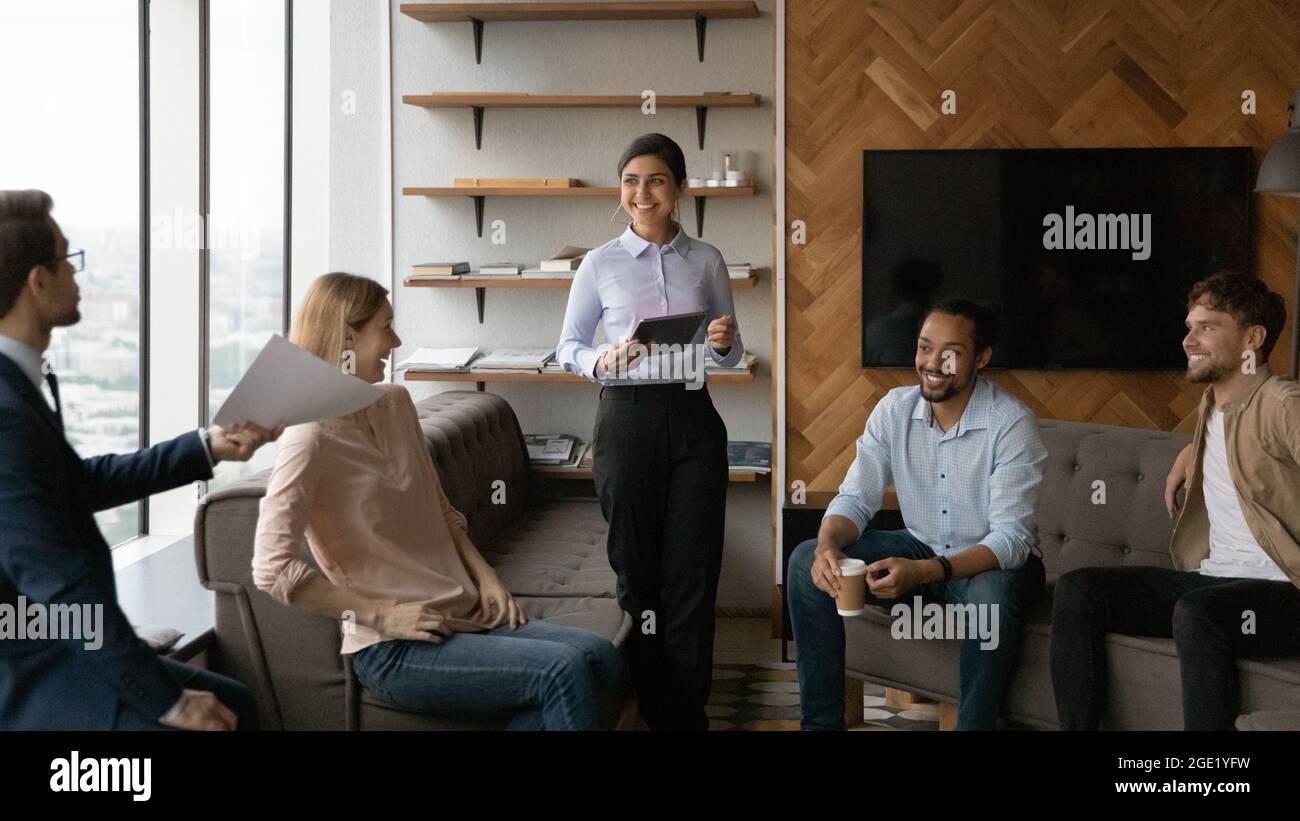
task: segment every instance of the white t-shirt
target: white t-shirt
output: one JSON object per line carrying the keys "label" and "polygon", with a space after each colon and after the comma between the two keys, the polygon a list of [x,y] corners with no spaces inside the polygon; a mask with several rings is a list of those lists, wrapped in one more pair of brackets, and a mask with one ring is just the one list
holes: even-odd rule
{"label": "white t-shirt", "polygon": [[1212,406],[1206,428],[1203,467],[1203,490],[1210,526],[1210,555],[1200,565],[1199,572],[1212,576],[1288,581],[1287,577],[1258,544],[1245,521],[1238,495],[1230,474],[1224,436],[1224,415]]}

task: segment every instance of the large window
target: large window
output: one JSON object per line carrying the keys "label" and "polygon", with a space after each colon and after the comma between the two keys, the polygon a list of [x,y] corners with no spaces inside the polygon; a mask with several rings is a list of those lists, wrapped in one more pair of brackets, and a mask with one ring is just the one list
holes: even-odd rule
{"label": "large window", "polygon": [[[275,0],[56,0],[45,2],[0,1],[0,189],[39,188],[52,194],[57,219],[74,249],[85,249],[80,324],[54,332],[49,358],[59,375],[68,438],[82,456],[129,451],[210,421],[272,334],[284,332],[288,284],[288,62],[292,15],[289,3]],[[188,530],[189,488],[97,515],[108,542],[118,545],[145,530],[177,535]],[[275,447],[263,447],[249,464],[220,464],[210,490],[273,464]],[[149,20],[149,51],[141,55],[142,18]],[[141,254],[142,226],[151,254]]]}
{"label": "large window", "polygon": [[[209,3],[210,98],[208,171],[210,180],[208,405],[210,418],[218,410],[272,334],[284,332],[285,270],[285,134],[286,4],[264,0],[223,0]],[[263,447],[249,464],[220,464],[212,487],[269,466],[274,461],[275,447]]]}
{"label": "large window", "polygon": [[[139,5],[137,0],[60,0],[56,2],[5,2],[0,36],[0,189],[35,188],[47,191],[55,201],[54,214],[73,250],[86,250],[86,270],[78,275],[82,295],[80,323],[55,331],[48,356],[58,375],[67,436],[82,456],[136,450],[140,445],[140,248]],[[111,545],[139,535],[139,504],[133,504],[98,514],[99,525]]]}

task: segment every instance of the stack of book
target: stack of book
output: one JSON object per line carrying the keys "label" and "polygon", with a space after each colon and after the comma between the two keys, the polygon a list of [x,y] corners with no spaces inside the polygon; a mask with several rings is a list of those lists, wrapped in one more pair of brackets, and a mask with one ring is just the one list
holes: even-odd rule
{"label": "stack of book", "polygon": [[466,280],[487,279],[496,279],[514,277],[518,277],[523,269],[524,265],[508,262],[485,263],[476,271],[461,277]]}
{"label": "stack of book", "polygon": [[747,373],[753,365],[756,358],[754,354],[746,352],[742,357],[740,361],[733,366],[729,367],[724,367],[716,363],[711,357],[706,355],[705,360],[705,374],[726,374],[735,373],[740,374]]}
{"label": "stack of book", "polygon": [[474,361],[472,370],[479,371],[538,373],[554,358],[555,350],[548,348],[500,348]]}
{"label": "stack of book", "polygon": [[727,445],[728,461],[730,470],[752,472],[758,474],[769,474],[771,470],[771,446],[769,442],[753,441],[729,441]]}
{"label": "stack of book", "polygon": [[566,245],[550,259],[540,261],[538,268],[525,269],[522,274],[523,279],[572,279],[586,254],[590,249]]}
{"label": "stack of book", "polygon": [[[459,187],[528,187],[569,188],[583,186],[579,179],[571,178],[454,178],[454,186]],[[492,96],[518,96],[511,93]]]}
{"label": "stack of book", "polygon": [[588,445],[582,440],[569,434],[534,434],[525,436],[530,461],[533,465],[576,468],[580,466],[589,450]]}
{"label": "stack of book", "polygon": [[426,280],[430,279],[445,280],[458,280],[461,276],[470,272],[469,262],[460,262],[437,262],[423,263],[413,266],[409,279],[416,280]]}
{"label": "stack of book", "polygon": [[478,353],[478,347],[464,347],[462,348],[419,348],[410,356],[395,366],[394,371],[441,372],[468,372],[470,364]]}
{"label": "stack of book", "polygon": [[750,263],[746,262],[742,263],[729,263],[727,266],[729,277],[734,280],[739,279],[749,279],[752,275],[752,267]]}

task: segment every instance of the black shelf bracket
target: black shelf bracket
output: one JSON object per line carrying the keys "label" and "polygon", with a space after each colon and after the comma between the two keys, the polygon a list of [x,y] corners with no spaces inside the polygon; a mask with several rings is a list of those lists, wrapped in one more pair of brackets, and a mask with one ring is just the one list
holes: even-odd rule
{"label": "black shelf bracket", "polygon": [[485,383],[481,381],[478,381],[475,383],[477,392],[485,392]]}
{"label": "black shelf bracket", "polygon": [[703,231],[705,209],[706,197],[700,196],[694,196],[697,227],[697,237],[702,237]]}
{"label": "black shelf bracket", "polygon": [[708,106],[696,106],[697,124],[699,150],[703,150],[705,142],[706,120],[707,120]]}
{"label": "black shelf bracket", "polygon": [[484,110],[484,106],[472,106],[476,149],[481,150]]}
{"label": "black shelf bracket", "polygon": [[485,196],[473,196],[477,231],[477,235],[480,239],[483,235],[484,208],[485,202]]}
{"label": "black shelf bracket", "polygon": [[483,287],[476,287],[475,290],[476,294],[477,312],[479,324],[483,324],[484,320],[485,300],[485,293],[486,289]]}
{"label": "black shelf bracket", "polygon": [[[707,19],[705,15],[697,13],[694,17],[697,45],[698,61],[702,63],[704,59]],[[473,30],[476,64],[481,64],[484,22],[481,18],[469,17]]]}
{"label": "black shelf bracket", "polygon": [[476,64],[481,64],[482,46],[484,23],[482,19],[470,17],[470,20],[472,24],[475,49]]}

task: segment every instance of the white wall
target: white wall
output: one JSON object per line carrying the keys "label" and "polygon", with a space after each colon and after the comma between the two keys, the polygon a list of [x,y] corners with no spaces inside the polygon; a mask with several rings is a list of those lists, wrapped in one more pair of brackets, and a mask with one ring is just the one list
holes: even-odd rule
{"label": "white wall", "polygon": [[320,0],[295,0],[293,8],[293,173],[292,192],[291,317],[311,281],[329,269],[331,256],[330,237],[330,152],[331,112],[335,109],[330,81],[330,6]]}
{"label": "white wall", "polygon": [[[740,150],[763,196],[708,202],[703,239],[719,248],[726,259],[771,268],[773,9],[772,0],[758,0],[760,19],[709,21],[704,63],[697,62],[694,23],[689,21],[486,23],[482,65],[475,65],[470,24],[425,24],[400,14],[396,0],[388,8],[391,38],[393,264],[399,285],[394,291],[398,331],[404,342],[399,357],[420,346],[553,346],[557,341],[568,292],[560,289],[489,290],[484,323],[478,325],[473,290],[401,289],[401,276],[414,262],[463,258],[475,265],[500,259],[532,264],[567,243],[594,247],[618,235],[623,227],[608,222],[615,200],[487,199],[484,237],[476,237],[471,200],[402,197],[399,189],[411,185],[450,185],[456,176],[570,176],[592,185],[617,185],[617,160],[630,140],[650,130],[670,135],[683,147],[690,175],[710,171],[720,148]],[[333,0],[331,25],[330,268],[386,278],[389,250],[385,246],[384,199],[390,192],[384,164],[387,149],[382,98],[388,67],[380,59],[384,41],[384,0]],[[401,95],[439,91],[514,91],[555,94],[639,94],[646,88],[661,94],[694,94],[715,90],[752,91],[764,96],[760,109],[710,110],[704,151],[698,149],[694,109],[662,109],[650,117],[635,109],[487,110],[481,151],[475,150],[469,110],[429,110],[401,104]],[[770,503],[767,483],[731,484],[719,607],[767,610],[770,603]],[[710,391],[733,439],[770,440],[771,276],[766,274],[756,289],[735,291],[737,313],[746,346],[760,357],[759,377],[752,386],[716,386]],[[594,385],[490,385],[512,404],[526,432],[568,432],[590,440],[598,396]],[[463,384],[407,383],[417,401],[438,390],[465,389]],[[683,226],[695,235],[694,203],[682,202]],[[492,222],[505,221],[507,244],[492,245]],[[356,114],[344,114],[339,106],[346,91],[355,92]]]}

